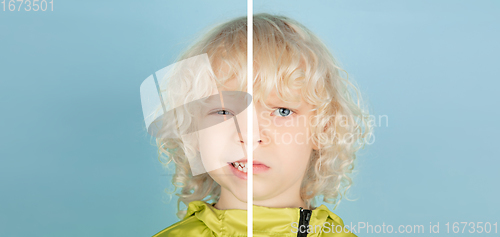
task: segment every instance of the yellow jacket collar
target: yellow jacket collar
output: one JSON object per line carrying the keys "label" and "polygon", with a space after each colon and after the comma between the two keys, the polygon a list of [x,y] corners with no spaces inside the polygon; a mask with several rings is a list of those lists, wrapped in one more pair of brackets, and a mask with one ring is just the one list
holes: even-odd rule
{"label": "yellow jacket collar", "polygon": [[[187,213],[184,219],[194,216],[201,221],[210,229],[215,232],[218,236],[246,236],[247,230],[247,211],[239,209],[218,210],[214,206],[201,201],[193,201],[189,203]],[[253,229],[254,235],[273,235],[280,234],[290,236],[297,236],[291,230],[298,230],[292,226],[293,222],[297,228],[300,217],[300,208],[273,208],[253,205],[253,212],[254,217],[253,222]],[[321,205],[313,210],[309,223],[312,226],[323,225],[326,221],[331,224],[344,226],[342,220],[325,206]]]}

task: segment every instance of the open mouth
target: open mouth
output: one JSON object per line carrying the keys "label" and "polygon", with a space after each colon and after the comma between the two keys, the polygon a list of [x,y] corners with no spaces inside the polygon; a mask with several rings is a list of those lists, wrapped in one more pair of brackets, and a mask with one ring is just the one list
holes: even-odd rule
{"label": "open mouth", "polygon": [[234,163],[230,163],[233,167],[244,173],[247,173],[247,166],[246,168],[247,163],[245,162],[232,162]]}
{"label": "open mouth", "polygon": [[[227,162],[234,175],[242,179],[247,179],[247,173],[248,169],[247,160],[242,160],[238,161],[232,162]],[[254,161],[253,168],[253,173],[254,175],[259,174],[265,172],[271,168],[259,162]]]}

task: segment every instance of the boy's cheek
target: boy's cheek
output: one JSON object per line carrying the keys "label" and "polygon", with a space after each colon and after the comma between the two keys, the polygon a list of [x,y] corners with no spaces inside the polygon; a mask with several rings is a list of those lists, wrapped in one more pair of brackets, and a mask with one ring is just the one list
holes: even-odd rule
{"label": "boy's cheek", "polygon": [[282,139],[286,140],[290,140],[290,138],[293,138],[293,143],[298,144],[305,144],[302,142],[306,141],[306,137],[310,134],[308,134],[308,130],[306,128],[298,127],[285,127],[283,128],[277,128],[276,130]]}
{"label": "boy's cheek", "polygon": [[263,145],[272,143],[276,145],[308,145],[310,138],[310,133],[305,129],[296,128],[292,129],[288,128],[278,128],[274,129],[261,129],[261,138],[263,141]]}
{"label": "boy's cheek", "polygon": [[[271,119],[267,116],[265,111],[261,111],[260,113],[259,111],[259,120],[258,122],[260,127],[265,128],[269,128],[271,127],[273,123]],[[254,111],[256,111],[255,105],[254,107]]]}
{"label": "boy's cheek", "polygon": [[271,135],[271,130],[269,129],[263,129],[262,131],[261,129],[261,134],[260,134],[262,142],[261,146],[262,145],[268,145],[271,141],[272,137],[271,139],[270,133]]}

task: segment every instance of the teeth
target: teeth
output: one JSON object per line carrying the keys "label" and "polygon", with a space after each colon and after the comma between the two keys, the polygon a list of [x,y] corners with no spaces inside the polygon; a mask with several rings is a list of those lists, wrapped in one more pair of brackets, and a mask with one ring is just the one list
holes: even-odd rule
{"label": "teeth", "polygon": [[236,162],[232,163],[233,166],[239,170],[246,173],[247,171],[246,163],[240,162],[242,163],[238,162]]}

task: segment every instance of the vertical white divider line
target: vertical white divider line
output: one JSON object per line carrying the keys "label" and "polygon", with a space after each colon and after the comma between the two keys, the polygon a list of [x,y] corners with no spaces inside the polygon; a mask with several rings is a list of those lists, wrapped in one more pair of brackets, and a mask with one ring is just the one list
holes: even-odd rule
{"label": "vertical white divider line", "polygon": [[248,120],[247,129],[247,182],[247,236],[253,236],[253,139],[254,141],[253,134],[253,76],[253,0],[247,0],[247,91],[251,96],[251,100],[248,111],[247,116],[247,122]]}

